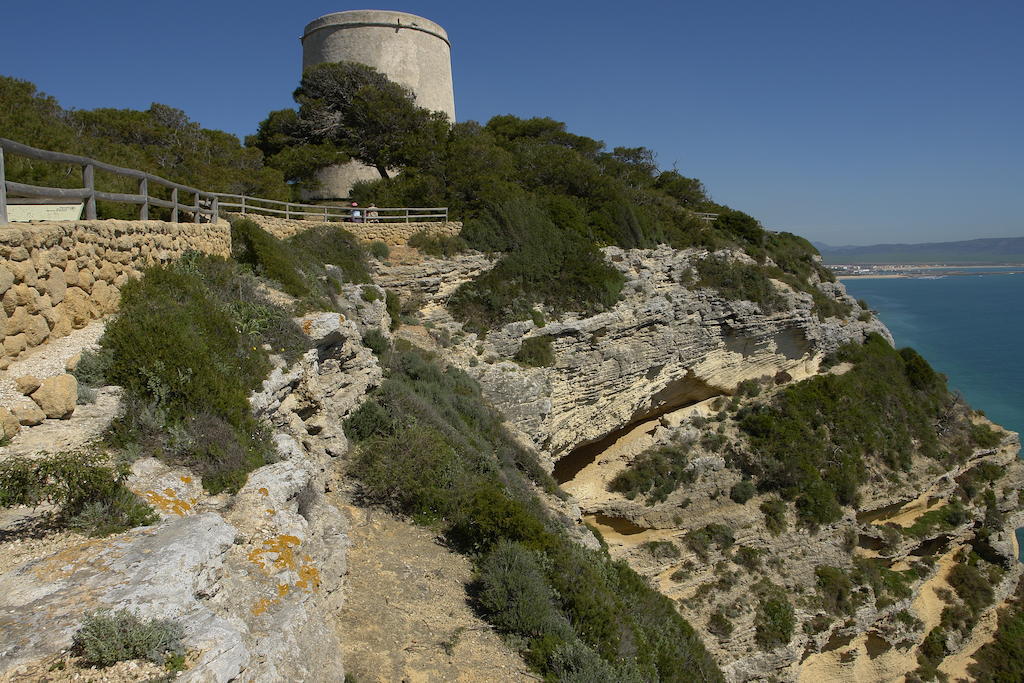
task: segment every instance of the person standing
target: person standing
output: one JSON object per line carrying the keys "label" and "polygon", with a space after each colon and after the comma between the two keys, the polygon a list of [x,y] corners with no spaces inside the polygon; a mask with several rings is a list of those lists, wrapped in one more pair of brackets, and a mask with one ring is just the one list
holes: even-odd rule
{"label": "person standing", "polygon": [[358,207],[358,202],[352,202],[350,207],[354,207],[350,211],[350,218],[351,222],[356,223],[363,223],[362,215],[362,211]]}

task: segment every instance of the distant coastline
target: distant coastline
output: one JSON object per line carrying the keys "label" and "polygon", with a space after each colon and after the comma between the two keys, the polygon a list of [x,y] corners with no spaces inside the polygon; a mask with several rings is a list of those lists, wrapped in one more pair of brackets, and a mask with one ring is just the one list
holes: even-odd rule
{"label": "distant coastline", "polygon": [[1016,263],[1001,264],[970,265],[964,264],[914,264],[894,265],[854,264],[832,265],[828,266],[839,280],[919,278],[931,279],[941,277],[977,275],[980,270],[996,271],[1000,274],[1011,275],[1024,274],[1024,264]]}

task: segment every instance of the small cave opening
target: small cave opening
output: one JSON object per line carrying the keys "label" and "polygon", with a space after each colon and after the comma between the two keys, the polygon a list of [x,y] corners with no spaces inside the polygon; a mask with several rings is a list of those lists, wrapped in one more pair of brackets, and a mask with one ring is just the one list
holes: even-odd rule
{"label": "small cave opening", "polygon": [[[556,462],[552,474],[557,483],[561,485],[573,480],[583,469],[595,461],[599,455],[608,449],[624,436],[644,423],[659,418],[664,415],[714,397],[728,394],[724,390],[711,386],[688,371],[684,377],[670,382],[664,387],[651,395],[647,408],[634,414],[627,423],[594,440],[588,441],[576,446]],[[651,425],[652,432],[656,425]]]}

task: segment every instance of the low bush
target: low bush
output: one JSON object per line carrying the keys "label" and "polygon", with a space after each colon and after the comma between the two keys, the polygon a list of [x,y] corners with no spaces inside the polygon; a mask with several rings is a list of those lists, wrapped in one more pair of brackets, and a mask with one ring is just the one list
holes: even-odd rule
{"label": "low bush", "polygon": [[735,502],[741,504],[748,502],[754,495],[756,491],[754,484],[749,479],[745,479],[731,486],[729,496]]}
{"label": "low bush", "polygon": [[630,465],[615,476],[608,484],[608,491],[620,493],[630,500],[645,494],[648,505],[664,501],[668,495],[683,485],[694,482],[695,474],[688,466],[691,446],[687,443],[673,443],[647,450],[636,457]]}
{"label": "low bush", "polygon": [[991,583],[987,577],[980,572],[976,566],[965,563],[958,563],[951,570],[947,580],[956,593],[973,614],[977,615],[993,601],[994,593]]}
{"label": "low bush", "polygon": [[765,525],[767,529],[771,534],[776,536],[786,531],[788,527],[786,515],[786,503],[782,500],[778,498],[772,498],[761,503],[759,509],[765,517]]}
{"label": "low bush", "polygon": [[979,448],[994,448],[1000,444],[1003,438],[1001,434],[986,424],[981,423],[971,425],[970,432],[971,439]]}
{"label": "low bush", "polygon": [[260,426],[254,420],[248,400],[249,393],[259,387],[270,366],[264,343],[289,360],[298,357],[310,343],[284,310],[258,295],[255,283],[230,262],[210,257],[193,256],[168,266],[152,267],[122,288],[121,313],[109,322],[99,344],[111,357],[104,373],[107,381],[124,387],[124,405],[107,438],[112,446],[124,448],[137,443],[160,459],[197,468],[208,491],[237,490],[248,472],[266,462],[273,452]]}
{"label": "low bush", "polygon": [[53,504],[57,509],[58,522],[94,536],[103,536],[156,522],[159,518],[149,505],[129,491],[125,485],[129,470],[126,464],[113,465],[106,456],[92,453],[59,453],[42,458],[13,458],[0,462],[0,507],[23,505],[35,507],[43,503]]}
{"label": "low bush", "polygon": [[690,283],[694,287],[715,289],[725,300],[740,300],[755,302],[765,314],[788,310],[789,306],[786,299],[780,295],[762,267],[757,265],[744,263],[714,256],[709,256],[695,263],[696,278]]}
{"label": "low bush", "polygon": [[184,655],[182,643],[184,629],[177,621],[163,619],[144,620],[130,610],[121,610],[114,612],[102,611],[87,617],[72,639],[74,650],[81,656],[83,663],[94,666],[108,667],[122,661],[138,659],[145,659],[162,666],[167,665],[170,657]]}
{"label": "low bush", "polygon": [[852,615],[857,605],[853,595],[853,583],[848,575],[841,569],[820,564],[815,570],[818,591],[826,611],[834,615]]}
{"label": "low bush", "polygon": [[670,541],[649,541],[640,545],[640,549],[644,551],[652,557],[656,559],[676,559],[680,557],[680,551],[678,547]]}
{"label": "low bush", "polygon": [[734,542],[734,536],[731,529],[725,525],[712,523],[700,529],[688,532],[684,538],[684,543],[702,559],[706,561],[712,546],[723,550],[732,546]]}
{"label": "low bush", "polygon": [[421,252],[439,258],[449,258],[466,250],[470,247],[467,242],[459,236],[433,235],[424,229],[410,236],[407,243]]}
{"label": "low bush", "polygon": [[532,367],[549,367],[554,364],[555,356],[552,343],[553,339],[550,335],[542,335],[525,339],[514,357],[517,362]]}
{"label": "low bush", "polygon": [[794,610],[782,589],[764,580],[755,589],[759,595],[759,600],[755,618],[755,641],[763,650],[769,650],[788,644],[792,637],[796,622]]}
{"label": "low bush", "polygon": [[390,329],[393,331],[398,329],[402,323],[402,303],[398,293],[391,290],[386,290],[385,295],[386,310],[390,318]]}
{"label": "low bush", "polygon": [[707,624],[707,630],[714,635],[722,639],[728,638],[731,634],[733,630],[733,624],[729,618],[722,609],[717,609],[710,617]]}
{"label": "low bush", "polygon": [[333,295],[338,291],[337,282],[369,283],[370,279],[365,250],[351,233],[335,225],[328,224],[312,227],[284,240],[278,239],[247,218],[231,222],[232,244],[232,256],[237,262],[251,267],[255,274],[274,281],[288,294],[300,300],[300,310],[333,310]]}
{"label": "low bush", "polygon": [[470,331],[483,332],[513,321],[531,319],[531,312],[537,304],[556,314],[567,311],[594,313],[611,307],[618,299],[624,280],[622,274],[605,262],[603,255],[592,242],[575,232],[559,231],[549,214],[536,202],[520,198],[492,204],[480,218],[467,222],[462,235],[473,248],[503,254],[493,268],[470,282],[460,286],[449,300],[448,306],[454,316],[463,322]]}
{"label": "low bush", "polygon": [[112,362],[112,354],[110,350],[102,348],[94,349],[86,349],[81,352],[79,361],[72,373],[76,378],[79,384],[94,388],[104,386],[108,384],[106,373]]}
{"label": "low bush", "polygon": [[364,345],[371,349],[373,353],[379,356],[383,354],[390,349],[390,342],[378,329],[371,329],[364,335],[362,340]]}
{"label": "low bush", "polygon": [[369,244],[368,251],[373,257],[380,261],[382,261],[388,258],[390,254],[390,250],[388,246],[384,241],[376,240]]}

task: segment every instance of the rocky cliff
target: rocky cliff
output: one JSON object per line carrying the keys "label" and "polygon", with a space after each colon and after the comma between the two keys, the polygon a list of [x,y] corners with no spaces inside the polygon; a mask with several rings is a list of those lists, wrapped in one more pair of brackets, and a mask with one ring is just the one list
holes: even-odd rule
{"label": "rocky cliff", "polygon": [[[746,496],[729,495],[746,478],[728,454],[746,445],[734,415],[752,400],[735,394],[743,381],[759,381],[761,403],[792,383],[826,372],[845,373],[849,364],[821,369],[822,359],[848,342],[862,342],[872,331],[892,340],[884,326],[846,294],[841,284],[814,281],[829,297],[852,307],[849,317],[818,319],[812,297],[776,280],[775,287],[789,301],[788,310],[766,316],[754,302],[725,300],[717,291],[689,286],[692,265],[708,252],[662,248],[651,250],[604,249],[607,257],[627,278],[622,300],[607,312],[587,317],[569,315],[543,325],[543,310],[536,321],[515,322],[481,336],[465,332],[443,306],[455,287],[488,266],[479,254],[380,268],[378,282],[422,303],[427,329],[436,351],[477,378],[487,395],[525,439],[539,449],[556,479],[581,507],[582,521],[599,531],[614,557],[622,557],[672,599],[701,633],[731,680],[799,679],[876,680],[897,678],[916,670],[923,640],[934,631],[945,639],[940,671],[963,674],[972,654],[991,632],[993,612],[1021,578],[1013,529],[1024,522],[1018,492],[1024,483],[1017,436],[995,428],[1001,442],[995,447],[971,449],[961,463],[947,467],[917,455],[898,477],[875,466],[854,507],[846,508],[840,520],[815,529],[799,525],[791,510],[783,512],[783,531],[767,529],[765,508],[775,497],[753,491]],[[609,483],[654,448],[693,443],[685,482],[659,500],[609,491]],[[950,587],[950,573],[958,564],[982,568],[994,592],[955,628],[946,623],[964,611],[965,599]],[[792,634],[771,642],[765,635],[765,608],[777,593],[791,606]],[[547,367],[528,367],[512,360],[526,339],[544,336],[550,341],[554,361]],[[965,500],[963,484],[985,471],[990,493]],[[854,595],[837,607],[831,596],[833,580]],[[928,525],[948,509],[963,512],[949,524]],[[750,262],[745,255],[725,252],[717,256]]]}

